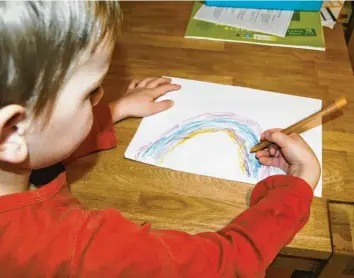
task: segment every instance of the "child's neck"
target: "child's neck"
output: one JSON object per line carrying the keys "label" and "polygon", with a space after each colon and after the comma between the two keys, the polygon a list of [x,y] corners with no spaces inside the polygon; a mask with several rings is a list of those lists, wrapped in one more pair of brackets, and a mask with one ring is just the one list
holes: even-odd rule
{"label": "child's neck", "polygon": [[23,192],[28,190],[29,188],[29,180],[31,172],[30,170],[29,170],[18,168],[15,169],[13,166],[5,163],[0,162],[0,196],[3,196],[15,193]]}

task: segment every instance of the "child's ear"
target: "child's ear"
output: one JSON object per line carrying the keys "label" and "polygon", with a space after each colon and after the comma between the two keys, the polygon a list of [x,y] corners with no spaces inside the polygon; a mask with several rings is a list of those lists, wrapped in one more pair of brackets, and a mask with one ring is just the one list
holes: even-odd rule
{"label": "child's ear", "polygon": [[13,164],[18,164],[23,162],[27,159],[28,153],[27,143],[24,135],[24,131],[22,127],[24,121],[26,117],[25,109],[21,106],[17,105],[9,105],[0,109],[0,161],[7,162]]}

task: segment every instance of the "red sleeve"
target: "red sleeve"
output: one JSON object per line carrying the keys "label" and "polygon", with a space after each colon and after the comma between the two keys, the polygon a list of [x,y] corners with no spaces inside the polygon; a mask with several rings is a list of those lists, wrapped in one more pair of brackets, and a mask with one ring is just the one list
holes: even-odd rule
{"label": "red sleeve", "polygon": [[147,224],[142,226],[132,223],[115,210],[95,211],[89,212],[84,225],[79,236],[75,255],[72,262],[74,277],[170,277],[194,277],[240,277],[245,278],[264,277],[266,269],[276,256],[280,249],[292,240],[294,236],[304,225],[308,220],[313,193],[308,184],[301,179],[290,176],[274,176],[266,179],[257,184],[251,196],[251,207],[245,211],[224,228],[217,232],[200,233],[195,235],[169,230],[154,230]]}
{"label": "red sleeve", "polygon": [[93,122],[92,127],[90,132],[84,141],[80,146],[69,158],[64,161],[64,165],[76,159],[88,154],[96,151],[108,149],[116,147],[117,142],[115,136],[111,113],[108,105],[99,103],[99,104],[93,107]]}

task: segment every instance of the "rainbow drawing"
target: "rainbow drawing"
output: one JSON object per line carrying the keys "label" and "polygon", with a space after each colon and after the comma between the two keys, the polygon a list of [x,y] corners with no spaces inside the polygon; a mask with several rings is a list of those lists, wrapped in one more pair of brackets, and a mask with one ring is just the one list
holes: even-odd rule
{"label": "rainbow drawing", "polygon": [[233,113],[206,113],[188,119],[174,126],[156,140],[138,149],[135,155],[135,160],[159,165],[163,165],[165,159],[168,154],[176,150],[181,145],[187,141],[199,135],[217,132],[225,132],[232,140],[238,149],[240,161],[239,166],[246,177],[256,179],[262,179],[269,174],[269,167],[264,167],[259,163],[254,154],[249,153],[251,148],[258,143],[261,133],[261,129],[258,123],[252,120],[245,118]]}

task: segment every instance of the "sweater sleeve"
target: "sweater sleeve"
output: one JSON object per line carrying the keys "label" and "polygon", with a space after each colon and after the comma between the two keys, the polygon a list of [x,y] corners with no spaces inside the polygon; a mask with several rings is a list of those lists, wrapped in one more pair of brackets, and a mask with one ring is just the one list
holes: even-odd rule
{"label": "sweater sleeve", "polygon": [[76,159],[96,151],[114,148],[117,145],[111,113],[108,105],[99,103],[99,104],[93,107],[93,122],[92,127],[90,132],[86,138],[76,151],[68,158],[64,161],[64,165]]}
{"label": "sweater sleeve", "polygon": [[183,232],[168,230],[155,230],[148,224],[138,225],[126,219],[117,210],[89,211],[79,234],[75,254],[72,261],[72,272],[75,277],[181,277],[236,277],[247,278],[264,277],[266,269],[283,247],[290,242],[298,231],[302,228],[309,218],[310,206],[313,196],[310,186],[304,180],[291,176],[272,176],[258,183],[252,193],[251,198],[251,207],[238,216],[226,227],[216,232],[209,232],[193,235]]}

